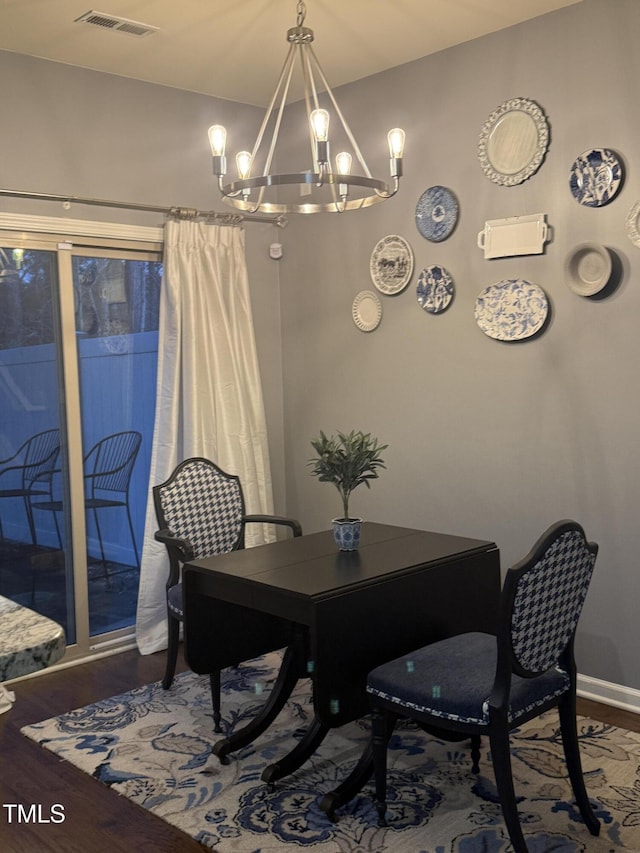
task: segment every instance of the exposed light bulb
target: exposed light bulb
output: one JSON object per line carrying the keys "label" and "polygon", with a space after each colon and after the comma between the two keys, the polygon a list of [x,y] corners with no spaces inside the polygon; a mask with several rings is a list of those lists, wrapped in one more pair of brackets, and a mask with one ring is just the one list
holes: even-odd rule
{"label": "exposed light bulb", "polygon": [[399,159],[403,157],[405,141],[405,132],[400,128],[394,128],[388,132],[388,140],[390,155],[393,158]]}
{"label": "exposed light bulb", "polygon": [[314,135],[317,142],[326,142],[328,138],[329,114],[325,109],[314,109],[310,115],[310,119]]}
{"label": "exposed light bulb", "polygon": [[236,159],[236,164],[239,178],[242,180],[249,178],[251,168],[252,160],[250,152],[246,151],[237,152]]}
{"label": "exposed light bulb", "polygon": [[336,157],[336,170],[339,175],[349,175],[351,170],[352,160],[351,154],[347,152],[341,152]]}
{"label": "exposed light bulb", "polygon": [[220,125],[212,125],[208,131],[208,135],[212,153],[212,161],[213,173],[218,177],[219,185],[221,185],[221,179],[226,173],[226,160],[225,156],[226,137],[227,133],[225,127]]}
{"label": "exposed light bulb", "polygon": [[226,139],[227,133],[225,127],[220,125],[214,125],[209,128],[208,133],[212,154],[213,156],[222,157],[225,153]]}
{"label": "exposed light bulb", "polygon": [[405,140],[405,132],[400,128],[394,128],[388,132],[388,141],[390,153],[390,175],[394,178],[396,189],[398,185],[398,180],[402,175],[402,162]]}
{"label": "exposed light bulb", "polygon": [[329,161],[329,148],[328,137],[329,113],[323,109],[316,109],[311,112],[309,116],[312,130],[315,138],[315,156],[320,176],[320,179],[317,184],[319,187],[322,183],[322,176]]}

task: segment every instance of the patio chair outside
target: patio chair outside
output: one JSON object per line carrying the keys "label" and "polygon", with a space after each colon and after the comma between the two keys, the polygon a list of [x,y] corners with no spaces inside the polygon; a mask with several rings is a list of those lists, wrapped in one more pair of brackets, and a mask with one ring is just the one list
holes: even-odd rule
{"label": "patio chair outside", "polygon": [[[107,436],[96,443],[84,457],[84,467],[85,509],[91,512],[95,523],[102,562],[108,577],[106,555],[99,513],[106,509],[124,508],[126,515],[137,567],[141,566],[130,509],[129,494],[131,479],[142,438],[138,431],[124,431]],[[63,502],[59,500],[33,502],[33,509],[48,511],[57,514],[63,510]]]}
{"label": "patio chair outside", "polygon": [[[32,496],[50,495],[52,477],[58,464],[60,449],[60,436],[58,428],[37,433],[26,440],[12,457],[0,460],[0,498],[23,498],[32,544],[37,546],[37,534],[34,522]],[[0,517],[0,539],[5,537]]]}

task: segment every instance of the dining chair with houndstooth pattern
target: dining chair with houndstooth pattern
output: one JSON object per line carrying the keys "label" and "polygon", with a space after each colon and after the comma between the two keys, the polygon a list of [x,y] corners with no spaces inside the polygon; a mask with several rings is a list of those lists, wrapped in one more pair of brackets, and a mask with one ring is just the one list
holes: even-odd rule
{"label": "dining chair with houndstooth pattern", "polygon": [[[177,661],[180,623],[184,621],[182,585],[182,567],[185,562],[231,552],[245,547],[245,528],[248,523],[272,524],[288,527],[296,537],[303,533],[297,520],[280,516],[245,513],[245,502],[239,477],[226,472],[207,459],[195,456],[181,462],[166,481],[152,488],[157,520],[160,528],[154,538],[166,546],[169,558],[169,573],[166,586],[168,626],[168,648],[166,672],[162,684],[168,690],[173,680]],[[220,733],[220,672],[210,673],[215,730]]]}
{"label": "dining chair with houndstooth pattern", "polygon": [[386,768],[388,739],[399,716],[415,720],[421,728],[447,740],[471,739],[472,772],[479,773],[480,735],[487,734],[503,816],[515,853],[528,853],[519,818],[512,776],[509,731],[554,707],[558,708],[563,747],[569,777],[581,816],[592,835],[599,834],[599,822],[587,797],[581,765],[576,722],[576,666],[574,656],[575,631],[588,590],[599,546],[587,541],[581,525],[567,519],[551,526],[539,539],[529,554],[507,572],[502,592],[497,637],[483,633],[466,633],[431,644],[378,667],[368,674],[367,687],[373,714],[372,735],[376,788],[376,803],[380,825],[386,825]]}

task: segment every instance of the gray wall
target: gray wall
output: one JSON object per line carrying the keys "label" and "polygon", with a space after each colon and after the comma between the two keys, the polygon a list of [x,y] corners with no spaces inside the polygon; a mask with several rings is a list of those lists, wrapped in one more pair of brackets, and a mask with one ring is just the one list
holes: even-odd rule
{"label": "gray wall", "polygon": [[[640,252],[625,235],[625,216],[639,198],[640,126],[637,107],[640,61],[635,42],[640,29],[640,5],[634,0],[588,0],[566,9],[342,88],[339,101],[373,168],[386,175],[385,133],[396,124],[407,130],[405,177],[398,197],[365,211],[293,220],[284,235],[286,256],[281,267],[288,506],[301,515],[306,531],[321,528],[340,510],[337,492],[308,474],[309,440],[320,430],[363,428],[388,443],[387,469],[372,489],[355,492],[351,509],[365,518],[490,539],[499,544],[505,568],[524,554],[547,525],[562,517],[575,517],[602,548],[576,646],[581,673],[640,689],[638,597],[640,552],[637,378],[640,348],[636,325],[640,316]],[[540,171],[524,184],[511,188],[495,185],[485,177],[476,158],[478,135],[489,114],[506,99],[525,96],[538,102],[549,119],[552,143]],[[474,321],[475,297],[486,285],[518,276],[543,286],[552,305],[551,323],[542,337],[518,344],[503,344],[484,336]],[[369,276],[369,256],[378,239],[396,232],[411,241],[417,270],[406,292],[383,298],[383,320],[375,333],[361,333],[351,321],[352,298],[362,289],[374,289]],[[544,255],[486,261],[475,243],[486,219],[545,212],[555,234]],[[595,210],[578,205],[568,190],[569,168],[578,154],[592,147],[611,147],[622,155],[627,173],[625,185],[611,205]],[[615,294],[600,302],[576,296],[565,284],[562,265],[573,245],[594,240],[615,249],[625,275]],[[423,190],[436,183],[450,187],[460,200],[460,218],[454,234],[440,245],[423,239],[414,224],[415,205]],[[454,277],[457,296],[441,316],[427,315],[416,302],[417,271],[433,262],[443,264]]]}

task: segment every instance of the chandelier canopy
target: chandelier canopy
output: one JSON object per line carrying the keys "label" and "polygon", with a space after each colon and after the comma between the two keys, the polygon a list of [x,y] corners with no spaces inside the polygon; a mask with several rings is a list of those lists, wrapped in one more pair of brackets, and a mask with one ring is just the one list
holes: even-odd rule
{"label": "chandelier canopy", "polygon": [[[364,208],[390,198],[398,191],[402,168],[405,134],[401,128],[395,128],[388,132],[391,184],[373,177],[331,89],[313,49],[314,32],[303,25],[306,13],[305,3],[298,0],[296,26],[287,31],[289,49],[273,95],[267,109],[252,151],[241,151],[235,156],[239,178],[228,182],[225,152],[227,131],[222,125],[214,125],[208,129],[213,159],[213,169],[224,202],[244,212],[295,213],[342,212],[346,210]],[[297,59],[302,77],[306,120],[310,146],[309,169],[300,172],[282,173],[271,171]],[[334,167],[330,160],[329,128],[331,112],[336,115],[350,148],[337,154]],[[330,110],[320,108],[319,93],[324,91]],[[351,174],[354,158],[363,174]],[[269,127],[271,131],[270,141],[266,141]]]}

